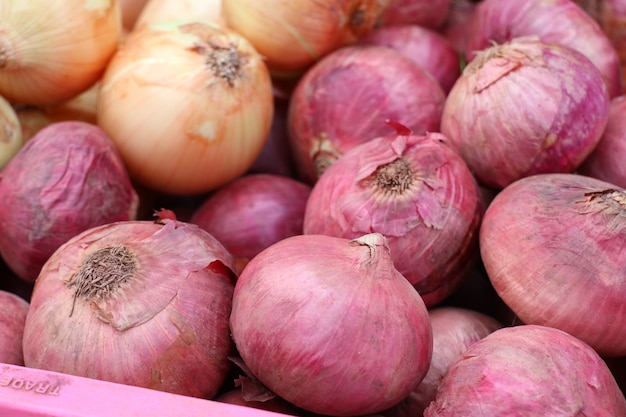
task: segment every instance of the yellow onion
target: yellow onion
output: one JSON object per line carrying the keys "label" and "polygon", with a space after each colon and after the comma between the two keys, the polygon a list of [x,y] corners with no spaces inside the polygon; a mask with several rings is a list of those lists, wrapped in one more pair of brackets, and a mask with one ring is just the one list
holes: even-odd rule
{"label": "yellow onion", "polygon": [[137,18],[134,28],[137,28],[143,25],[170,20],[193,19],[206,19],[223,24],[221,0],[148,0]]}
{"label": "yellow onion", "polygon": [[140,184],[161,192],[179,195],[199,194],[216,188],[245,173],[252,165],[262,150],[270,130],[274,109],[274,102],[270,75],[262,58],[244,37],[214,23],[187,20],[161,22],[139,28],[130,33],[111,61],[103,77],[97,101],[97,121],[116,144],[132,177]]}
{"label": "yellow onion", "polygon": [[23,139],[20,121],[15,110],[10,103],[0,96],[0,127],[2,127],[0,130],[0,169],[2,169],[7,163],[21,148],[23,143]]}
{"label": "yellow onion", "polygon": [[122,29],[118,0],[31,0],[27,1],[0,1],[0,93],[10,102],[38,105],[47,105],[72,98],[87,89],[98,80],[118,45]]}
{"label": "yellow onion", "polygon": [[248,39],[262,55],[266,57],[269,68],[274,73],[299,73],[330,52],[344,45],[353,43],[373,29],[378,22],[388,0],[334,0],[312,1],[277,0],[266,1],[250,0],[223,0],[223,14],[228,25]]}

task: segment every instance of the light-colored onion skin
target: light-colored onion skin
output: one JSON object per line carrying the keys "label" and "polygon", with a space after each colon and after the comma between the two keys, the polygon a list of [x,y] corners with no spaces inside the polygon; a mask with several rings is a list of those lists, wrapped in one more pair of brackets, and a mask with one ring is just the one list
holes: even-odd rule
{"label": "light-colored onion skin", "polygon": [[432,352],[432,332],[427,310],[419,294],[393,266],[383,235],[373,233],[351,240],[320,235],[303,235],[287,238],[271,246],[251,260],[243,270],[236,283],[230,322],[233,337],[242,359],[253,375],[278,396],[298,407],[314,413],[336,416],[348,416],[370,414],[389,408],[407,396],[426,374]]}
{"label": "light-colored onion skin", "polygon": [[304,234],[320,234],[352,239],[369,232],[376,232],[386,235],[395,267],[419,292],[429,307],[441,302],[456,289],[468,274],[478,256],[478,231],[484,207],[479,189],[466,164],[448,143],[446,138],[437,132],[424,135],[389,135],[373,139],[351,149],[326,170],[313,187],[306,206],[303,228]]}
{"label": "light-colored onion skin", "polygon": [[0,290],[0,363],[23,366],[24,362],[22,345],[22,341],[26,317],[29,307],[29,303],[23,298],[13,293],[4,290]]}
{"label": "light-colored onion skin", "polygon": [[451,0],[390,0],[388,4],[383,11],[380,20],[380,25],[385,26],[412,24],[435,30],[440,28],[444,23],[448,16],[450,8]]}
{"label": "light-colored onion skin", "polygon": [[626,95],[622,95],[611,100],[607,124],[602,136],[598,144],[577,171],[582,174],[596,178],[614,184],[619,187],[626,188],[626,150]]}
{"label": "light-colored onion skin", "polygon": [[429,312],[433,333],[433,354],[428,373],[417,387],[403,402],[383,414],[389,417],[409,417],[422,416],[424,411],[435,398],[440,384],[446,373],[462,356],[471,345],[504,326],[495,319],[485,314],[464,308],[446,306],[432,309]]}
{"label": "light-colored onion skin", "polygon": [[95,125],[78,121],[64,121],[50,124],[41,130],[21,148],[19,152],[0,173],[0,213],[0,253],[5,261],[18,276],[30,282],[34,281],[43,265],[56,249],[73,236],[92,227],[116,221],[131,220],[135,218],[138,207],[138,196],[117,150],[102,129]]}
{"label": "light-colored onion skin", "polygon": [[213,235],[236,257],[251,259],[267,247],[285,238],[301,234],[306,203],[311,190],[309,185],[294,179],[272,174],[247,174],[222,187],[207,197],[194,212],[189,222],[196,224]]}
{"label": "light-colored onion skin", "polygon": [[576,169],[592,151],[599,141],[607,122],[610,100],[598,69],[579,52],[563,46],[543,43],[535,37],[515,39],[502,45],[495,45],[482,51],[468,64],[450,92],[443,111],[441,129],[460,153],[480,183],[499,190],[514,181],[528,175],[552,172],[570,172]]}
{"label": "light-colored onion skin", "polygon": [[501,43],[523,36],[538,36],[543,42],[559,44],[570,47],[582,53],[598,68],[606,84],[609,96],[614,97],[621,94],[622,90],[619,57],[611,41],[596,21],[572,0],[518,0],[514,1],[484,0],[479,2],[473,15],[467,44],[466,57],[470,60],[474,58],[476,52],[491,46],[492,42]]}
{"label": "light-colored onion skin", "polygon": [[406,24],[406,25],[383,26],[374,30],[368,35],[359,40],[360,44],[380,45],[390,47],[413,59],[437,79],[443,90],[447,94],[461,73],[459,55],[452,44],[441,34],[433,30],[417,25]]}
{"label": "light-colored onion skin", "polygon": [[[150,221],[117,222],[91,229],[71,239],[54,253],[42,270],[33,290],[30,308],[26,320],[23,343],[25,366],[196,397],[209,398],[217,394],[231,366],[227,358],[233,348],[228,323],[234,285],[232,257],[218,241],[197,226],[174,220],[163,220],[158,223]],[[110,296],[86,298],[67,283],[77,282],[81,266],[89,256],[112,246],[127,247],[136,263],[127,281],[112,289]]]}
{"label": "light-colored onion skin", "polygon": [[21,148],[24,142],[20,121],[15,109],[7,100],[0,96],[0,126],[2,126],[2,130],[0,133],[0,170],[10,161]]}
{"label": "light-colored onion skin", "polygon": [[454,364],[443,379],[435,401],[424,411],[424,417],[456,417],[581,416],[598,417],[626,415],[626,401],[606,364],[590,346],[565,332],[553,328],[533,325],[521,325],[497,330],[470,346],[459,361]]}
{"label": "light-colored onion skin", "polygon": [[586,342],[604,356],[626,356],[626,339],[624,333],[626,326],[626,283],[624,277],[626,234],[626,192],[612,184],[578,174],[540,174],[522,179],[508,186],[498,194],[486,210],[479,234],[482,260],[494,288],[509,307],[524,323],[551,326],[565,331]]}
{"label": "light-colored onion skin", "polygon": [[303,181],[314,183],[329,165],[351,148],[368,140],[390,133],[385,121],[391,119],[404,125],[417,134],[439,130],[442,112],[446,96],[436,79],[411,59],[390,48],[374,45],[358,45],[343,48],[328,55],[305,73],[298,83],[292,94],[288,116],[290,146],[299,176]]}

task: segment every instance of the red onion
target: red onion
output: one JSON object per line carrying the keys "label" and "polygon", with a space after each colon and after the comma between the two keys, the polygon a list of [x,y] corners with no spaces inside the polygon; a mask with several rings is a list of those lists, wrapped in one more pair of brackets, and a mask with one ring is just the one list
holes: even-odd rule
{"label": "red onion", "polygon": [[377,28],[368,35],[359,40],[360,44],[385,46],[390,47],[404,54],[415,61],[425,69],[438,81],[444,92],[448,93],[456,80],[460,75],[460,66],[459,55],[452,44],[441,34],[430,29],[416,25],[397,25]]}
{"label": "red onion", "polygon": [[432,29],[437,29],[441,27],[448,16],[451,0],[391,0],[382,13],[380,19],[381,25],[387,26],[392,25],[413,24]]}
{"label": "red onion", "polygon": [[462,356],[465,351],[474,343],[480,340],[496,330],[504,326],[493,318],[482,313],[462,308],[446,306],[433,309],[429,312],[433,334],[433,354],[429,370],[423,380],[409,396],[400,404],[384,413],[386,416],[401,417],[409,417],[422,416],[425,409],[435,398],[439,386],[443,378],[448,371]]}
{"label": "red onion", "polygon": [[623,332],[626,327],[626,282],[624,276],[626,237],[626,191],[600,180],[576,174],[539,174],[518,180],[501,191],[487,208],[480,231],[480,249],[485,268],[496,291],[524,323],[550,326],[561,329],[586,342],[603,355],[610,356],[626,355],[626,339]]}
{"label": "red onion", "polygon": [[22,345],[22,341],[26,317],[29,307],[29,303],[23,298],[13,293],[4,290],[0,290],[0,363],[23,366],[24,362]]}
{"label": "red onion", "polygon": [[448,16],[440,31],[446,38],[461,54],[467,50],[467,44],[469,35],[468,31],[471,29],[470,24],[473,14],[476,8],[476,1],[472,0],[451,0]]}
{"label": "red onion", "polygon": [[242,359],[253,375],[279,397],[307,411],[334,416],[350,416],[374,413],[386,409],[399,402],[410,393],[426,374],[432,352],[432,334],[427,311],[421,297],[402,275],[394,268],[384,235],[373,233],[351,240],[320,235],[301,235],[287,238],[271,246],[250,261],[236,283],[230,322],[233,337]]}
{"label": "red onion", "polygon": [[429,131],[438,131],[445,98],[445,94],[433,76],[409,58],[390,48],[372,45],[359,45],[342,48],[326,56],[302,76],[292,94],[288,117],[288,125],[291,148],[298,173],[303,181],[313,183],[325,169],[348,150],[359,144],[387,133],[386,119],[398,121],[419,134]]}
{"label": "red onion", "polygon": [[34,288],[24,331],[24,358],[25,366],[191,396],[206,398],[214,397],[222,385],[230,367],[228,356],[234,348],[230,335],[228,321],[232,301],[234,270],[232,257],[216,239],[195,225],[169,219],[164,214],[159,222],[143,221],[118,222],[90,229],[69,240],[55,252],[44,266]]}
{"label": "red onion", "polygon": [[459,361],[455,363],[443,379],[435,401],[425,410],[424,417],[449,417],[538,416],[626,416],[626,402],[606,364],[590,346],[565,332],[553,328],[528,325],[499,329],[470,346]]}
{"label": "red onion", "polygon": [[419,291],[428,307],[439,303],[458,287],[473,265],[472,261],[478,257],[478,230],[484,207],[475,181],[466,164],[448,144],[446,138],[438,133],[428,133],[424,136],[412,135],[408,131],[373,139],[350,150],[326,170],[314,186],[306,205],[303,228],[304,234],[321,234],[351,239],[370,232],[379,232],[387,237],[395,267]]}
{"label": "red onion", "polygon": [[598,144],[590,155],[586,159],[578,171],[579,173],[600,179],[622,188],[626,188],[626,150],[626,94],[613,99],[610,104],[608,120],[605,130]]}
{"label": "red onion", "polygon": [[237,258],[251,259],[268,246],[290,236],[301,234],[305,208],[311,187],[297,180],[274,174],[248,174],[237,179],[219,189],[208,197],[195,211],[189,222],[196,224],[213,235]]}
{"label": "red onion", "polygon": [[580,165],[598,143],[608,118],[609,99],[599,71],[579,52],[564,46],[544,43],[535,38],[518,38],[501,45],[495,45],[482,51],[467,66],[448,96],[441,121],[441,130],[457,148],[479,181],[484,185],[495,188],[501,188],[522,177],[538,173],[557,172],[571,172]]}
{"label": "red onion", "polygon": [[466,53],[468,60],[472,59],[477,52],[490,46],[494,42],[503,43],[517,37],[537,35],[543,42],[558,44],[573,48],[588,58],[599,70],[605,82],[610,98],[619,95],[622,91],[619,59],[614,46],[597,22],[572,0],[518,0],[514,1],[484,0],[478,3],[471,25]]}
{"label": "red onion", "polygon": [[115,146],[98,126],[84,122],[68,121],[54,123],[39,131],[20,151],[0,173],[0,253],[12,270],[24,280],[34,281],[46,260],[60,245],[75,235],[91,227],[116,221],[131,220],[135,217],[138,206],[138,198]]}

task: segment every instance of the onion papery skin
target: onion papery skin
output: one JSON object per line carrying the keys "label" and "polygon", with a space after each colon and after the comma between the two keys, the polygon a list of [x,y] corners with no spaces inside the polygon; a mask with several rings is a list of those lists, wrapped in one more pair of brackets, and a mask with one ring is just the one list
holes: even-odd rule
{"label": "onion papery skin", "polygon": [[498,190],[522,177],[542,173],[574,171],[593,150],[598,143],[607,123],[610,102],[605,85],[597,68],[579,52],[564,46],[543,43],[534,37],[517,39],[487,48],[468,64],[450,92],[443,111],[441,129],[462,156],[480,183]]}
{"label": "onion papery skin", "polygon": [[29,307],[29,303],[24,298],[6,290],[0,290],[0,363],[23,366],[24,362],[22,345],[22,341],[26,318]]}
{"label": "onion papery skin", "polygon": [[446,373],[462,356],[471,345],[504,326],[494,318],[482,313],[464,308],[446,306],[430,309],[429,314],[433,332],[433,354],[429,370],[423,380],[409,396],[398,405],[383,414],[388,417],[409,417],[422,416],[424,411],[435,398],[440,384]]}
{"label": "onion papery skin", "polygon": [[577,171],[582,174],[596,178],[616,185],[621,188],[626,188],[626,156],[626,95],[614,98],[611,102],[610,105],[607,125],[599,142],[592,153],[587,157],[582,165]]}
{"label": "onion papery skin", "polygon": [[567,333],[554,328],[532,325],[521,325],[497,330],[470,346],[459,361],[454,364],[443,379],[435,401],[424,411],[424,417],[458,417],[472,416],[481,417],[504,416],[626,416],[626,402],[606,364],[591,347]]}
{"label": "onion papery skin", "polygon": [[626,265],[623,248],[626,244],[626,192],[612,184],[593,178],[575,174],[539,174],[518,180],[501,191],[487,208],[479,234],[482,260],[493,287],[502,299],[524,323],[551,326],[565,331],[586,342],[604,356],[626,356],[626,340],[623,336],[626,328]]}
{"label": "onion papery skin", "polygon": [[88,0],[39,0],[35,1],[1,1],[0,8],[0,94],[10,102],[35,105],[55,104],[73,97],[88,89],[101,77],[111,57],[115,52],[122,34],[122,25],[118,0],[104,0],[95,2]]}
{"label": "onion papery skin", "polygon": [[412,60],[399,52],[390,48],[376,45],[353,45],[338,50],[328,55],[304,74],[292,94],[288,116],[288,126],[291,149],[299,178],[308,183],[314,183],[325,170],[348,150],[371,139],[388,134],[389,126],[384,122],[388,119],[401,123],[417,134],[439,130],[446,95],[435,78]]}
{"label": "onion papery skin", "polygon": [[262,2],[255,0],[223,0],[222,5],[223,15],[227,25],[250,41],[258,52],[265,57],[271,73],[279,77],[294,77],[306,71],[310,66],[338,48],[355,43],[358,39],[371,31],[379,21],[380,15],[389,0],[326,0],[316,1],[266,0]]}
{"label": "onion papery skin", "polygon": [[249,400],[245,399],[241,388],[236,388],[227,391],[219,395],[212,400],[220,402],[258,409],[284,414],[297,416],[305,414],[301,411],[291,404],[278,397],[274,397],[266,400]]}
{"label": "onion papery skin", "polygon": [[269,132],[273,116],[273,96],[270,76],[262,58],[242,36],[208,21],[169,21],[138,28],[129,34],[125,42],[113,57],[103,77],[97,103],[97,121],[116,144],[133,179],[138,183],[162,193],[177,195],[191,195],[209,192],[244,174],[252,165],[262,150]]}
{"label": "onion papery skin", "polygon": [[432,351],[432,332],[426,308],[420,296],[402,275],[394,268],[384,236],[374,233],[352,240],[321,235],[300,235],[285,239],[271,246],[252,259],[243,270],[236,283],[230,320],[232,334],[242,359],[253,375],[279,397],[307,411],[334,416],[347,416],[371,414],[388,408],[404,399],[426,374]]}
{"label": "onion papery skin", "polygon": [[427,70],[439,83],[446,95],[461,74],[459,55],[452,44],[441,34],[433,30],[417,25],[406,24],[402,25],[377,28],[359,41],[360,44],[377,45],[390,47],[406,55]]}
{"label": "onion papery skin", "polygon": [[56,249],[73,236],[92,227],[112,222],[135,219],[139,205],[138,196],[117,150],[102,129],[95,125],[78,121],[65,121],[51,124],[41,130],[21,148],[17,155],[0,172],[0,253],[11,269],[21,278],[30,282],[35,280],[43,265]]}
{"label": "onion papery skin", "polygon": [[411,24],[435,30],[441,28],[448,16],[450,9],[451,0],[391,0],[382,13],[380,20],[380,25],[385,26]]}
{"label": "onion papery skin", "polygon": [[[216,395],[230,367],[228,356],[233,352],[228,323],[234,285],[232,255],[212,236],[195,225],[166,219],[159,222],[145,221],[117,222],[87,230],[71,239],[54,253],[44,267],[35,284],[24,330],[24,358],[25,366],[202,398],[210,398]],[[89,275],[84,273],[101,259],[108,267]],[[107,291],[95,292],[95,286],[108,278],[110,283]]]}
{"label": "onion papery skin", "polygon": [[619,58],[615,48],[598,23],[573,1],[569,0],[520,0],[514,1],[484,0],[479,2],[474,12],[465,53],[468,60],[472,60],[477,52],[491,46],[493,42],[504,43],[517,37],[538,36],[543,42],[567,46],[580,52],[590,60],[599,70],[607,86],[607,90],[611,98],[621,94],[622,89]]}
{"label": "onion papery skin", "polygon": [[2,126],[2,130],[0,133],[0,170],[14,157],[23,145],[24,141],[20,121],[14,107],[5,99],[0,96],[0,126]]}
{"label": "onion papery skin", "polygon": [[350,150],[325,171],[313,187],[305,209],[303,229],[304,234],[319,234],[351,239],[370,232],[379,232],[387,237],[395,267],[420,293],[428,307],[438,304],[458,287],[478,259],[478,231],[484,207],[479,189],[465,162],[447,143],[447,139],[438,133],[429,133],[424,136],[412,135],[390,135],[373,139]]}
{"label": "onion papery skin", "polygon": [[310,186],[297,180],[273,174],[247,174],[222,187],[207,197],[194,212],[190,222],[198,225],[219,240],[234,256],[249,260],[269,246],[285,238],[302,234],[305,207],[311,190]]}

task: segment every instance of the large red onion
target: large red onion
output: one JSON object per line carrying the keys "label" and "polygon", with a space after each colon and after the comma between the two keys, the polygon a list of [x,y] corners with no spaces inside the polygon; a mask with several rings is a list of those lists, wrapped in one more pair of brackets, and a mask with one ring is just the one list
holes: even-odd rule
{"label": "large red onion", "polygon": [[433,354],[429,370],[423,380],[409,396],[398,405],[383,413],[389,417],[409,417],[422,416],[425,409],[436,397],[437,391],[443,378],[448,371],[462,356],[470,346],[503,326],[503,325],[493,318],[485,314],[475,311],[462,308],[446,306],[433,309],[429,311],[433,334]]}
{"label": "large red onion", "polygon": [[303,228],[304,234],[320,234],[351,239],[370,232],[377,232],[385,235],[388,240],[394,265],[422,296],[427,306],[437,304],[451,294],[469,272],[478,256],[478,231],[483,210],[482,197],[474,179],[466,164],[448,144],[446,138],[438,133],[427,133],[424,137],[406,132],[373,139],[350,150],[326,170],[314,186],[306,205]]}
{"label": "large red onion", "polygon": [[495,188],[501,188],[522,177],[538,173],[557,172],[571,172],[580,165],[598,143],[607,122],[609,103],[606,87],[597,68],[580,53],[570,48],[554,44],[546,44],[533,37],[515,39],[502,45],[495,45],[480,52],[467,66],[448,96],[441,121],[441,130],[457,148],[480,183]]}
{"label": "large red onion", "polygon": [[600,141],[591,154],[586,159],[578,171],[579,173],[600,179],[622,188],[626,188],[626,141],[626,95],[614,98],[611,102],[609,110],[608,121],[605,129]]}
{"label": "large red onion", "polygon": [[402,275],[394,268],[384,236],[376,232],[351,240],[321,235],[300,235],[285,239],[271,246],[250,261],[236,282],[230,323],[233,337],[242,359],[253,375],[278,396],[307,411],[334,416],[350,416],[374,413],[389,408],[407,396],[426,374],[432,352],[432,334],[428,313],[420,296]]}
{"label": "large red onion", "polygon": [[549,327],[526,325],[499,329],[470,346],[459,361],[454,364],[443,379],[434,402],[426,410],[423,417],[463,417],[524,416],[626,416],[626,401],[608,367],[598,354],[585,343],[563,331]]}
{"label": "large red onion", "polygon": [[288,116],[288,125],[291,148],[299,175],[304,182],[315,182],[322,172],[348,150],[359,144],[387,133],[386,119],[398,121],[419,134],[439,129],[445,94],[434,77],[408,57],[390,48],[373,45],[357,45],[340,49],[324,57],[301,78],[292,94]]}
{"label": "large red onion", "polygon": [[24,362],[22,345],[22,341],[26,318],[30,304],[23,298],[13,293],[4,290],[0,290],[0,363],[10,364],[23,366]]}
{"label": "large red onion", "polygon": [[55,252],[44,266],[35,284],[25,326],[23,343],[25,366],[202,398],[214,397],[222,385],[230,367],[228,356],[234,351],[228,324],[234,286],[233,258],[216,239],[195,225],[163,218],[160,222],[142,221],[118,222],[90,229],[69,240]]}
{"label": "large red onion", "polygon": [[567,46],[583,54],[598,68],[605,82],[610,98],[621,94],[622,89],[619,59],[615,47],[597,22],[572,0],[518,0],[514,1],[482,0],[477,6],[468,32],[469,38],[467,44],[466,56],[470,61],[477,52],[490,46],[494,42],[501,43],[523,36],[537,36],[544,42]]}
{"label": "large red onion", "polygon": [[135,218],[138,206],[138,197],[115,146],[98,126],[84,122],[66,121],[51,124],[37,133],[6,166],[0,173],[0,253],[12,270],[25,281],[34,281],[45,262],[59,246],[75,235],[89,228],[116,221],[131,220]]}
{"label": "large red onion", "polygon": [[433,30],[417,25],[402,25],[381,27],[374,30],[359,40],[360,44],[385,46],[390,47],[402,53],[416,62],[429,72],[439,83],[445,93],[449,92],[461,72],[459,54],[451,43],[441,34]]}
{"label": "large red onion", "polygon": [[626,327],[626,283],[624,279],[626,258],[626,191],[606,182],[577,174],[539,174],[518,180],[501,191],[487,208],[480,231],[480,248],[484,266],[495,289],[503,300],[524,323],[544,325],[561,329],[581,339],[606,356],[626,355],[626,339],[623,334]]}
{"label": "large red onion", "polygon": [[384,26],[408,24],[413,24],[432,29],[437,29],[441,27],[448,16],[451,0],[391,0],[383,10],[380,19],[380,24]]}
{"label": "large red onion", "polygon": [[311,190],[310,186],[297,180],[275,174],[248,174],[237,179],[208,196],[195,211],[189,222],[196,224],[213,235],[217,239],[236,257],[249,260],[272,244],[287,237],[302,234],[303,222],[306,203]]}

